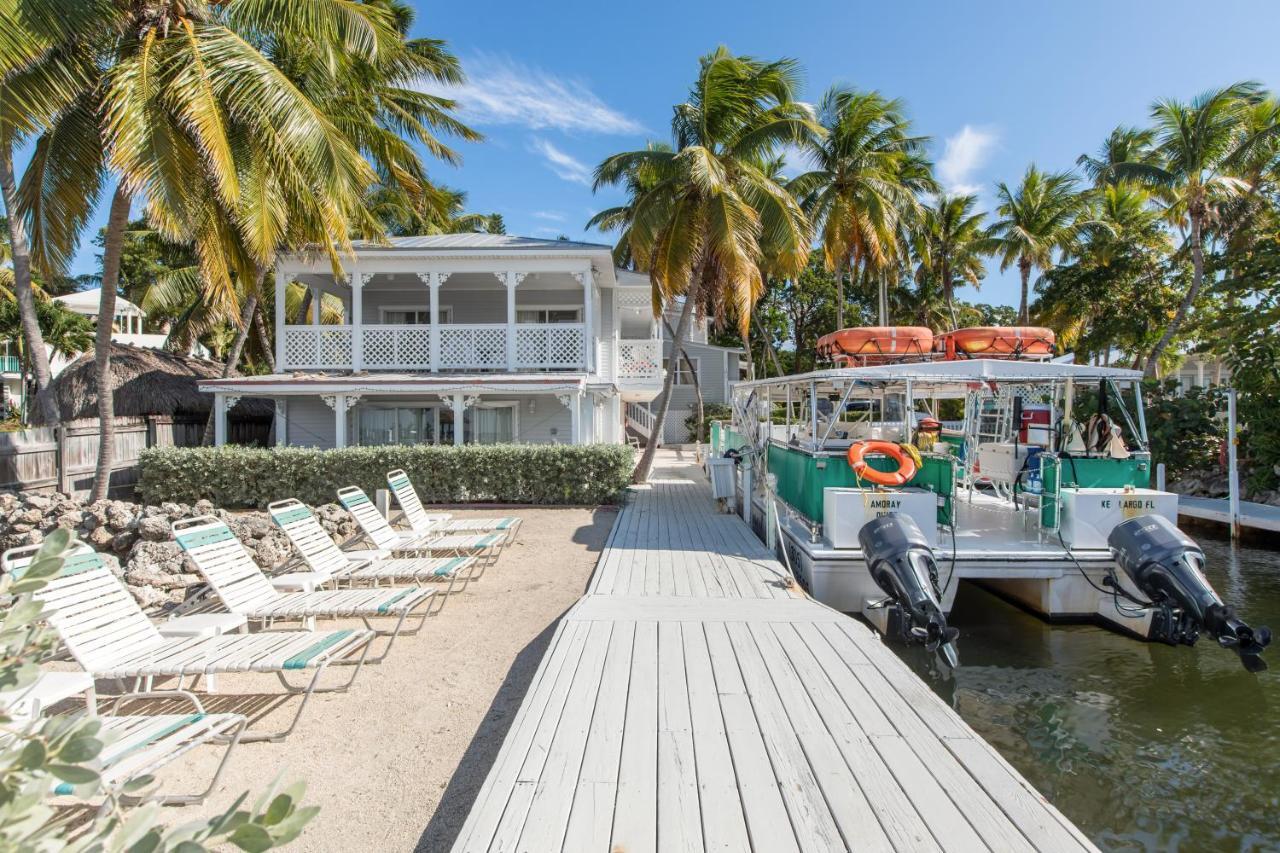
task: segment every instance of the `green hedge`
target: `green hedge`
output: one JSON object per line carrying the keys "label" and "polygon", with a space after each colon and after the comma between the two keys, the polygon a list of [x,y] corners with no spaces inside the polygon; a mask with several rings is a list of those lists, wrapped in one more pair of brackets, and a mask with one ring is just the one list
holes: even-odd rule
{"label": "green hedge", "polygon": [[590,505],[613,501],[630,481],[634,451],[623,445],[511,445],[361,447],[330,450],[298,448],[269,449],[229,446],[220,448],[154,448],[143,451],[138,494],[144,502],[154,504],[166,501],[190,503],[203,498],[221,507],[260,507],[272,501],[292,497],[312,505],[335,502],[337,488],[358,484],[372,496],[374,488],[386,488],[385,472],[401,467],[408,473],[425,503],[489,502],[535,504]]}

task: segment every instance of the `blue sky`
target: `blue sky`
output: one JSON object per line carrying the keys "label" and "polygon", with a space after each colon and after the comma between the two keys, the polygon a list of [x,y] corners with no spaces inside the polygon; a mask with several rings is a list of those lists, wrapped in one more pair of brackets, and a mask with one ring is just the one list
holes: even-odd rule
{"label": "blue sky", "polygon": [[[454,94],[463,102],[463,115],[488,137],[484,143],[462,146],[462,167],[435,166],[435,178],[468,192],[471,210],[503,213],[509,233],[612,242],[609,236],[583,230],[590,214],[619,200],[616,193],[591,194],[589,172],[605,155],[642,146],[647,138],[667,139],[671,106],[684,98],[699,56],[721,43],[738,53],[799,59],[806,75],[806,98],[816,100],[833,81],[874,89],[904,100],[919,132],[930,135],[940,178],[952,188],[978,192],[988,206],[997,180],[1015,181],[1032,160],[1044,168],[1069,168],[1080,153],[1094,150],[1115,125],[1142,123],[1156,97],[1184,97],[1243,78],[1280,88],[1280,4],[1258,0],[1131,2],[939,2],[877,3],[812,0],[801,6],[775,2],[514,2],[492,0],[484,4],[419,2],[414,34],[444,38],[462,59],[470,82]],[[1011,304],[1017,302],[1017,278],[993,268],[980,296],[967,289],[962,297]],[[95,270],[92,246],[82,249],[75,272]]]}

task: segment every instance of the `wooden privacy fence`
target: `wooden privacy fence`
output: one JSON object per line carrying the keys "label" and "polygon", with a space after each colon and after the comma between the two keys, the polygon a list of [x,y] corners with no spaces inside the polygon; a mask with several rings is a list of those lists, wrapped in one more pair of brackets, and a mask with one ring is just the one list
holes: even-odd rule
{"label": "wooden privacy fence", "polygon": [[[92,488],[100,442],[99,424],[95,418],[66,422],[56,427],[40,427],[0,434],[0,491],[64,492],[77,497],[87,497]],[[130,497],[139,478],[139,458],[142,450],[150,447],[197,446],[201,443],[206,423],[205,417],[154,415],[142,417],[119,417],[115,419],[115,451],[108,492],[113,498]],[[272,423],[255,419],[231,422],[229,440],[234,443],[267,445]]]}

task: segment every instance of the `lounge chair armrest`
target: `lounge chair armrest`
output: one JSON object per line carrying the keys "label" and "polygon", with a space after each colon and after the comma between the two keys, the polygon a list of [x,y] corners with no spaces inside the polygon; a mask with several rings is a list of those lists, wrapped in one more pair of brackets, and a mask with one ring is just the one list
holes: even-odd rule
{"label": "lounge chair armrest", "polygon": [[198,697],[192,692],[185,690],[154,690],[126,693],[116,697],[111,706],[110,716],[119,716],[119,708],[122,703],[147,699],[164,699],[185,698],[193,704],[197,713],[204,714],[206,712]]}

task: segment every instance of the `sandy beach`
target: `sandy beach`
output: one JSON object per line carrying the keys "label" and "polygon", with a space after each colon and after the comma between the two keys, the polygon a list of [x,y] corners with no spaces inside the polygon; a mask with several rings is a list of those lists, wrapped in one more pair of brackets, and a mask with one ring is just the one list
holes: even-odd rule
{"label": "sandy beach", "polygon": [[[307,782],[306,803],[321,806],[321,812],[290,849],[313,851],[445,851],[450,848],[489,769],[560,617],[582,594],[616,516],[615,509],[521,508],[501,511],[524,518],[517,539],[479,581],[457,596],[415,636],[399,639],[386,663],[365,668],[350,693],[315,695],[298,728],[285,742],[239,745],[217,789],[204,806],[168,809],[163,814],[175,824],[204,819],[223,810],[242,791],[262,792],[276,777]],[[251,726],[260,730],[285,725],[300,699],[281,700],[274,676],[223,677],[209,708],[263,713]],[[189,789],[205,783],[220,757],[217,748],[203,747],[176,763],[161,776],[168,790]],[[493,510],[454,511],[456,517],[500,514]],[[359,624],[335,621],[318,627],[354,627]]]}

